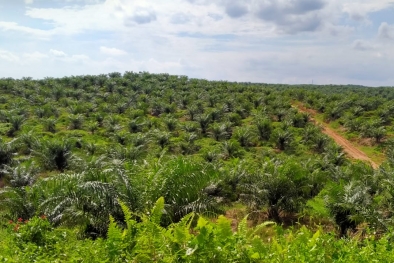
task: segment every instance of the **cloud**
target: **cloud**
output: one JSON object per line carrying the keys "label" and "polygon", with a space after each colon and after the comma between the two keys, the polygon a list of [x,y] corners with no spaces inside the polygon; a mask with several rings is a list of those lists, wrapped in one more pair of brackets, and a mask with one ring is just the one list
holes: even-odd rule
{"label": "cloud", "polygon": [[355,21],[361,22],[367,20],[367,18],[366,14],[362,14],[357,12],[350,12],[349,15],[350,18]]}
{"label": "cloud", "polygon": [[5,60],[9,62],[17,62],[19,61],[19,57],[11,52],[4,50],[0,50],[0,60]]}
{"label": "cloud", "polygon": [[227,15],[233,18],[238,18],[248,13],[248,7],[244,4],[234,1],[230,1],[232,2],[228,2],[225,7],[225,11]]}
{"label": "cloud", "polygon": [[363,51],[371,50],[375,49],[375,47],[372,43],[362,40],[358,39],[353,42],[352,47],[353,49]]}
{"label": "cloud", "polygon": [[49,53],[50,51],[50,55],[51,54],[56,57],[67,57],[67,54],[65,52],[53,49],[50,49]]}
{"label": "cloud", "polygon": [[307,31],[314,31],[322,25],[324,18],[319,15],[318,11],[323,9],[326,4],[323,0],[303,0],[283,1],[269,0],[258,4],[256,16],[263,21],[269,22],[276,26],[280,31],[288,33],[295,33]]}
{"label": "cloud", "polygon": [[37,51],[30,53],[26,53],[24,54],[24,58],[28,59],[26,60],[37,61],[42,61],[40,60],[44,59],[48,57],[48,55],[41,53]]}
{"label": "cloud", "polygon": [[103,46],[100,47],[100,52],[101,52],[108,55],[115,56],[126,55],[129,54],[125,51],[120,49],[115,48],[111,48]]}
{"label": "cloud", "polygon": [[0,30],[5,31],[15,31],[30,34],[40,38],[48,38],[48,37],[51,33],[48,31],[22,26],[15,22],[10,22],[0,21]]}
{"label": "cloud", "polygon": [[48,36],[59,36],[80,34],[88,30],[95,31],[121,31],[123,28],[123,11],[118,10],[119,6],[116,1],[108,1],[101,3],[96,3],[96,1],[83,1],[84,4],[74,5],[69,5],[61,7],[51,8],[28,8],[25,13],[26,16],[33,19],[45,21],[45,23],[53,26],[53,28],[49,30],[43,30]]}
{"label": "cloud", "polygon": [[132,15],[127,20],[126,25],[130,25],[130,22],[134,22],[138,24],[147,24],[152,22],[156,20],[157,19],[155,11],[149,8],[137,7],[139,8],[136,8]]}
{"label": "cloud", "polygon": [[32,0],[24,0],[25,4],[33,4],[34,1]]}
{"label": "cloud", "polygon": [[52,49],[50,49],[49,53],[56,59],[54,60],[64,63],[81,63],[86,62],[90,60],[89,56],[83,54],[69,55],[67,54],[63,51]]}
{"label": "cloud", "polygon": [[170,22],[173,24],[185,24],[190,21],[190,15],[186,15],[185,13],[177,13],[173,15],[172,15],[170,19]]}
{"label": "cloud", "polygon": [[[7,41],[1,43],[0,54],[0,76],[19,76],[30,75],[37,77],[103,73],[115,71],[137,71],[165,72],[209,79],[221,79],[241,81],[296,83],[310,83],[312,78],[318,83],[348,83],[355,82],[367,84],[394,83],[392,61],[394,60],[393,23],[387,10],[380,15],[379,11],[388,7],[389,0],[175,0],[169,1],[147,0],[56,0],[52,1],[34,0],[33,6],[25,6],[23,0],[17,0],[19,11],[0,18],[0,33]],[[370,67],[376,68],[376,72],[367,73]],[[375,81],[377,75],[381,80]]]}
{"label": "cloud", "polygon": [[378,37],[379,39],[388,40],[394,40],[394,25],[390,25],[386,22],[384,22],[379,26],[378,33]]}

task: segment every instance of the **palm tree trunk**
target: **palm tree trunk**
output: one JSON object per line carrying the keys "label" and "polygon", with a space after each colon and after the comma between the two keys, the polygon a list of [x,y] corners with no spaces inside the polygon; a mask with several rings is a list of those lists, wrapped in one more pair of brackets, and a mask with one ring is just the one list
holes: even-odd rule
{"label": "palm tree trunk", "polygon": [[268,219],[272,220],[278,223],[282,223],[280,222],[282,221],[279,214],[279,209],[277,207],[273,206],[272,206],[268,208]]}

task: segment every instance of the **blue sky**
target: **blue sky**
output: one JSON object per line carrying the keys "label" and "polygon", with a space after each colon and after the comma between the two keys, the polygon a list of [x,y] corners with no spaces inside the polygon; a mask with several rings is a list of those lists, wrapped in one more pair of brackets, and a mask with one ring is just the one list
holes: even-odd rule
{"label": "blue sky", "polygon": [[387,0],[176,0],[0,0],[0,78],[9,77],[17,78],[26,77],[41,78],[132,71],[147,71],[155,73],[168,73],[212,80],[220,80],[299,84],[304,83],[329,84],[357,84],[373,86],[394,86],[394,3]]}

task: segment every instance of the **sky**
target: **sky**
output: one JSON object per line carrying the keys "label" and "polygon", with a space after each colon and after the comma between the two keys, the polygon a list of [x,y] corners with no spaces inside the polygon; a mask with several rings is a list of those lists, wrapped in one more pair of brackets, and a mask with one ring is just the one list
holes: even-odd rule
{"label": "sky", "polygon": [[165,73],[212,80],[293,84],[355,84],[369,86],[394,86],[394,2],[390,0],[50,0],[0,0],[0,78],[10,77],[14,78],[31,77],[35,79],[76,75],[91,75],[130,71],[138,72]]}

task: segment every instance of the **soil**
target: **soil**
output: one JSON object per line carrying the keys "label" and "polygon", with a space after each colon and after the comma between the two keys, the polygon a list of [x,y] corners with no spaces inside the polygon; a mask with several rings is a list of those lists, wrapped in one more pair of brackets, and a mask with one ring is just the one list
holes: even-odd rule
{"label": "soil", "polygon": [[306,108],[301,105],[295,105],[293,106],[299,110],[299,111],[309,113],[310,115],[311,121],[318,125],[322,127],[322,132],[329,136],[339,145],[343,147],[344,151],[349,157],[354,159],[359,160],[365,161],[370,163],[374,169],[377,169],[379,166],[374,162],[362,151],[356,147],[349,141],[329,127],[326,123],[321,123],[315,120],[314,117],[317,113],[315,110]]}

